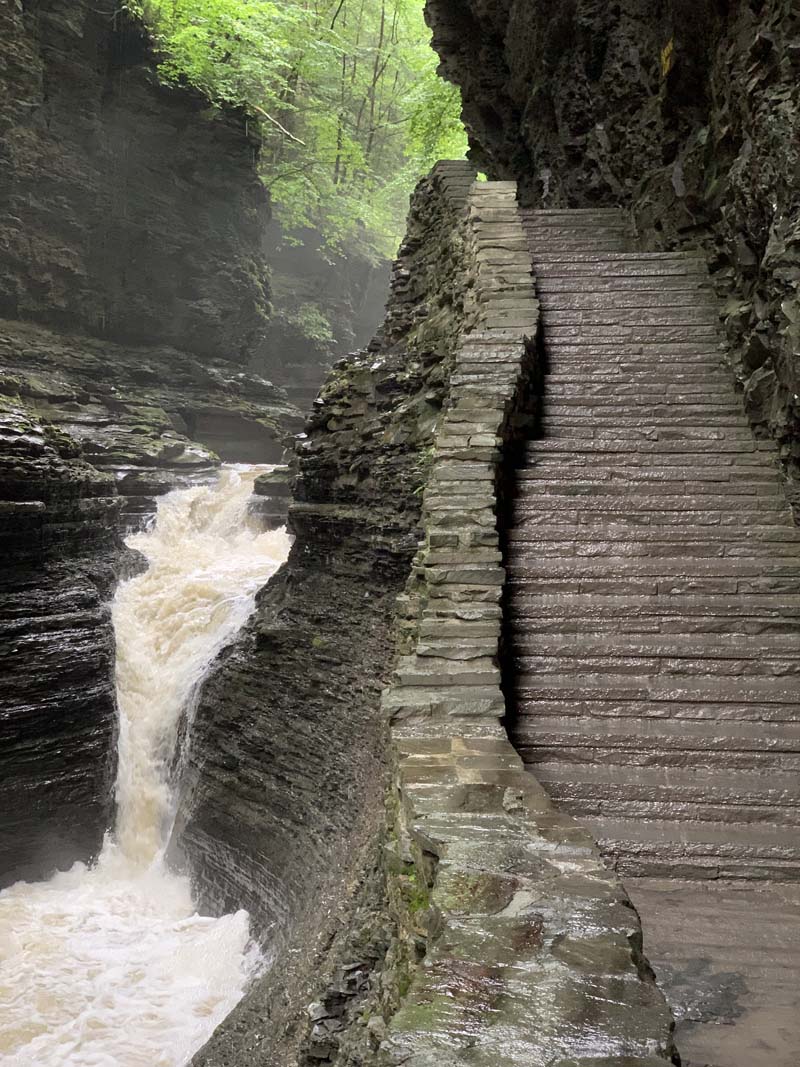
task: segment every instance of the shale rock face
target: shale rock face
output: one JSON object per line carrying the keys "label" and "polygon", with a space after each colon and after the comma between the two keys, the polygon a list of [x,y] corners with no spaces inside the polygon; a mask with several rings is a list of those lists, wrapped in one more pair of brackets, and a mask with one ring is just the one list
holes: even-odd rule
{"label": "shale rock face", "polygon": [[190,353],[165,346],[132,347],[7,320],[0,320],[0,403],[24,403],[45,420],[71,436],[82,448],[84,458],[100,469],[113,473],[118,491],[125,499],[126,520],[132,525],[155,510],[153,497],[192,477],[208,477],[219,464],[219,457],[239,462],[280,462],[289,429],[303,425],[300,417],[283,392],[264,379],[221,359],[201,359]]}
{"label": "shale rock face", "polygon": [[188,476],[207,476],[222,459],[275,461],[299,419],[283,392],[244,368],[263,338],[269,310],[262,239],[270,208],[254,167],[259,142],[242,115],[213,108],[201,95],[160,86],[142,32],[110,0],[13,0],[0,6],[0,523],[4,544],[0,622],[3,628],[2,786],[3,882],[38,877],[96,853],[110,818],[114,747],[113,638],[107,605],[120,569],[118,490],[127,502],[128,522],[153,512],[153,497]]}
{"label": "shale rock face", "polygon": [[524,202],[537,207],[625,206],[633,210],[645,248],[703,248],[720,296],[734,372],[744,391],[747,411],[758,430],[775,435],[795,485],[800,469],[800,370],[797,363],[800,346],[800,148],[800,14],[792,0],[685,2],[565,0],[549,4],[515,0],[427,0],[427,12],[445,76],[461,86],[474,161],[493,178],[517,178]]}
{"label": "shale rock face", "polygon": [[0,224],[5,237],[0,272],[0,310],[6,317],[31,319],[125,342],[166,344],[204,355],[243,360],[264,334],[267,314],[266,272],[260,248],[261,233],[269,216],[267,197],[252,164],[259,144],[240,115],[213,109],[202,95],[174,91],[159,85],[141,30],[122,15],[113,0],[34,0],[3,5],[0,17],[4,64],[0,68],[0,142],[4,166],[0,171]]}
{"label": "shale rock face", "polygon": [[97,851],[111,816],[115,744],[113,641],[107,601],[115,578],[119,500],[112,480],[79,458],[79,448],[65,435],[44,425],[19,404],[1,403],[0,408],[0,541],[3,559],[14,563],[0,568],[0,669],[3,679],[0,714],[0,888],[21,878],[34,879]]}
{"label": "shale rock face", "polygon": [[[271,957],[272,971],[239,1006],[195,1062],[292,1063],[305,1035],[303,1008],[310,999],[341,918],[335,907],[357,894],[384,824],[386,727],[380,712],[380,691],[392,667],[394,602],[404,585],[419,538],[420,496],[433,432],[445,394],[458,323],[453,281],[462,266],[463,247],[453,239],[459,211],[444,194],[452,187],[446,169],[421,185],[413,201],[409,237],[393,270],[389,324],[370,348],[337,364],[324,387],[298,449],[299,474],[289,520],[296,539],[287,564],[263,592],[254,619],[205,684],[193,721],[189,754],[180,783],[181,800],[172,853],[188,857],[204,904],[216,909],[247,907]],[[465,192],[469,175],[454,184]]]}

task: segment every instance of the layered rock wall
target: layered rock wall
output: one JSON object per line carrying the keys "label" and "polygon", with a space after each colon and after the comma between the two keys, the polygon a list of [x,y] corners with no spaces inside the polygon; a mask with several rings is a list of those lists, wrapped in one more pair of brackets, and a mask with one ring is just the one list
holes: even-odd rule
{"label": "layered rock wall", "polygon": [[702,247],[721,296],[721,312],[730,343],[733,370],[744,391],[748,414],[760,432],[774,434],[796,486],[800,462],[800,356],[800,183],[800,14],[792,0],[619,1],[563,0],[549,4],[519,0],[427,0],[427,12],[445,76],[461,86],[473,160],[493,178],[517,178],[526,204],[547,207],[627,206],[634,213],[644,248]]}
{"label": "layered rock wall", "polygon": [[541,1063],[560,1052],[564,1063],[578,1063],[588,1027],[608,1052],[607,1062],[644,1067],[671,1056],[671,1020],[641,953],[639,924],[623,891],[585,832],[555,810],[522,765],[500,725],[505,709],[499,667],[503,582],[498,517],[504,507],[505,469],[532,418],[539,374],[534,341],[539,316],[513,184],[473,184],[467,165],[440,165],[417,192],[379,343],[340,366],[323,391],[300,453],[300,474],[289,516],[297,537],[288,564],[263,594],[251,627],[205,687],[195,719],[173,854],[183,847],[207,904],[248,906],[262,931],[272,967],[193,1061],[197,1064],[422,1065],[474,1062]]}
{"label": "layered rock wall", "polygon": [[261,594],[255,617],[206,682],[193,720],[190,747],[179,785],[181,799],[172,846],[172,858],[188,860],[204,905],[220,910],[246,906],[271,959],[271,970],[220,1029],[195,1062],[295,1062],[307,1035],[303,1012],[345,921],[341,918],[365,881],[378,882],[374,850],[385,823],[383,798],[387,780],[386,725],[380,710],[380,692],[391,670],[394,650],[393,622],[396,598],[405,584],[419,537],[420,497],[458,337],[464,263],[458,225],[471,175],[442,166],[418,188],[412,203],[408,236],[392,273],[389,321],[370,348],[337,363],[323,388],[298,449],[298,476],[288,521],[296,539],[286,565]]}
{"label": "layered rock wall", "polygon": [[128,520],[139,521],[154,508],[153,497],[186,476],[208,477],[223,459],[276,461],[298,414],[280,390],[245,369],[253,350],[263,341],[269,308],[262,240],[270,210],[255,168],[258,139],[242,115],[214,108],[201,95],[160,85],[143,33],[111,0],[11,0],[0,5],[0,524],[3,539],[1,620],[3,643],[2,743],[3,882],[47,876],[54,868],[95,855],[110,820],[114,752],[113,641],[108,604],[120,565],[118,489],[127,501]]}
{"label": "layered rock wall", "polygon": [[165,344],[200,354],[245,362],[265,331],[269,298],[260,238],[269,216],[267,195],[254,170],[259,138],[242,115],[213,108],[204,96],[161,86],[143,32],[110,0],[32,0],[4,4],[0,14],[3,60],[0,70],[0,227],[4,235],[0,268],[0,311],[5,317],[26,319],[127,343]]}
{"label": "layered rock wall", "polygon": [[0,762],[0,888],[20,879],[34,880],[97,852],[112,815],[116,728],[113,676],[113,640],[108,601],[115,578],[120,503],[112,480],[83,461],[73,440],[41,422],[21,405],[5,401],[0,404],[0,547],[4,565],[0,570]]}

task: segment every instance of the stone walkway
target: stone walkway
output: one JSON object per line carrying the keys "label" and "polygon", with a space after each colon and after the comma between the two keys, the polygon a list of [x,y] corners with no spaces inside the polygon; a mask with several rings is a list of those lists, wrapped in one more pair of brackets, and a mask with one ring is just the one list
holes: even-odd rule
{"label": "stone walkway", "polygon": [[679,1018],[677,1043],[690,1067],[790,1067],[800,1060],[800,911],[794,883],[800,878],[800,542],[777,473],[774,445],[754,439],[728,372],[722,364],[716,304],[702,260],[685,255],[631,252],[624,219],[615,211],[528,212],[524,219],[533,256],[549,363],[541,439],[532,443],[521,471],[509,544],[508,612],[517,677],[514,740],[523,758],[554,799],[591,829],[623,877],[643,917],[646,950]]}

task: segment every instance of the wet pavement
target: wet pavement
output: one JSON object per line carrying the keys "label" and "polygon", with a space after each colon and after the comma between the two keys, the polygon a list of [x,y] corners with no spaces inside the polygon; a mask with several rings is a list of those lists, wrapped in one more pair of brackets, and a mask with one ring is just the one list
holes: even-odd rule
{"label": "wet pavement", "polygon": [[676,1041],[685,1067],[753,1067],[757,1064],[772,1067],[797,1067],[800,1057],[798,1040],[800,1012],[800,885],[788,884],[752,886],[740,881],[721,884],[671,880],[626,879],[626,888],[643,921],[645,951],[677,1018]]}

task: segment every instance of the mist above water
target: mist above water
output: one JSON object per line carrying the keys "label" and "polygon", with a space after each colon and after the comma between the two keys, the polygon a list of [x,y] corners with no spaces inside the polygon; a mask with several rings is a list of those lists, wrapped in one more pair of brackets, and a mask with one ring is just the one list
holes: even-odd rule
{"label": "mist above water", "polygon": [[288,555],[289,539],[285,531],[260,532],[247,516],[247,501],[260,468],[225,467],[215,485],[174,491],[160,500],[155,526],[127,541],[148,559],[148,571],[119,586],[112,608],[117,647],[117,693],[120,716],[117,824],[93,868],[79,864],[41,884],[18,883],[0,894],[0,1064],[19,1067],[182,1067],[240,999],[260,959],[249,940],[248,915],[243,911],[215,919],[196,913],[188,880],[169,871],[163,859],[175,806],[167,778],[181,716],[210,664],[252,613],[256,593]]}

